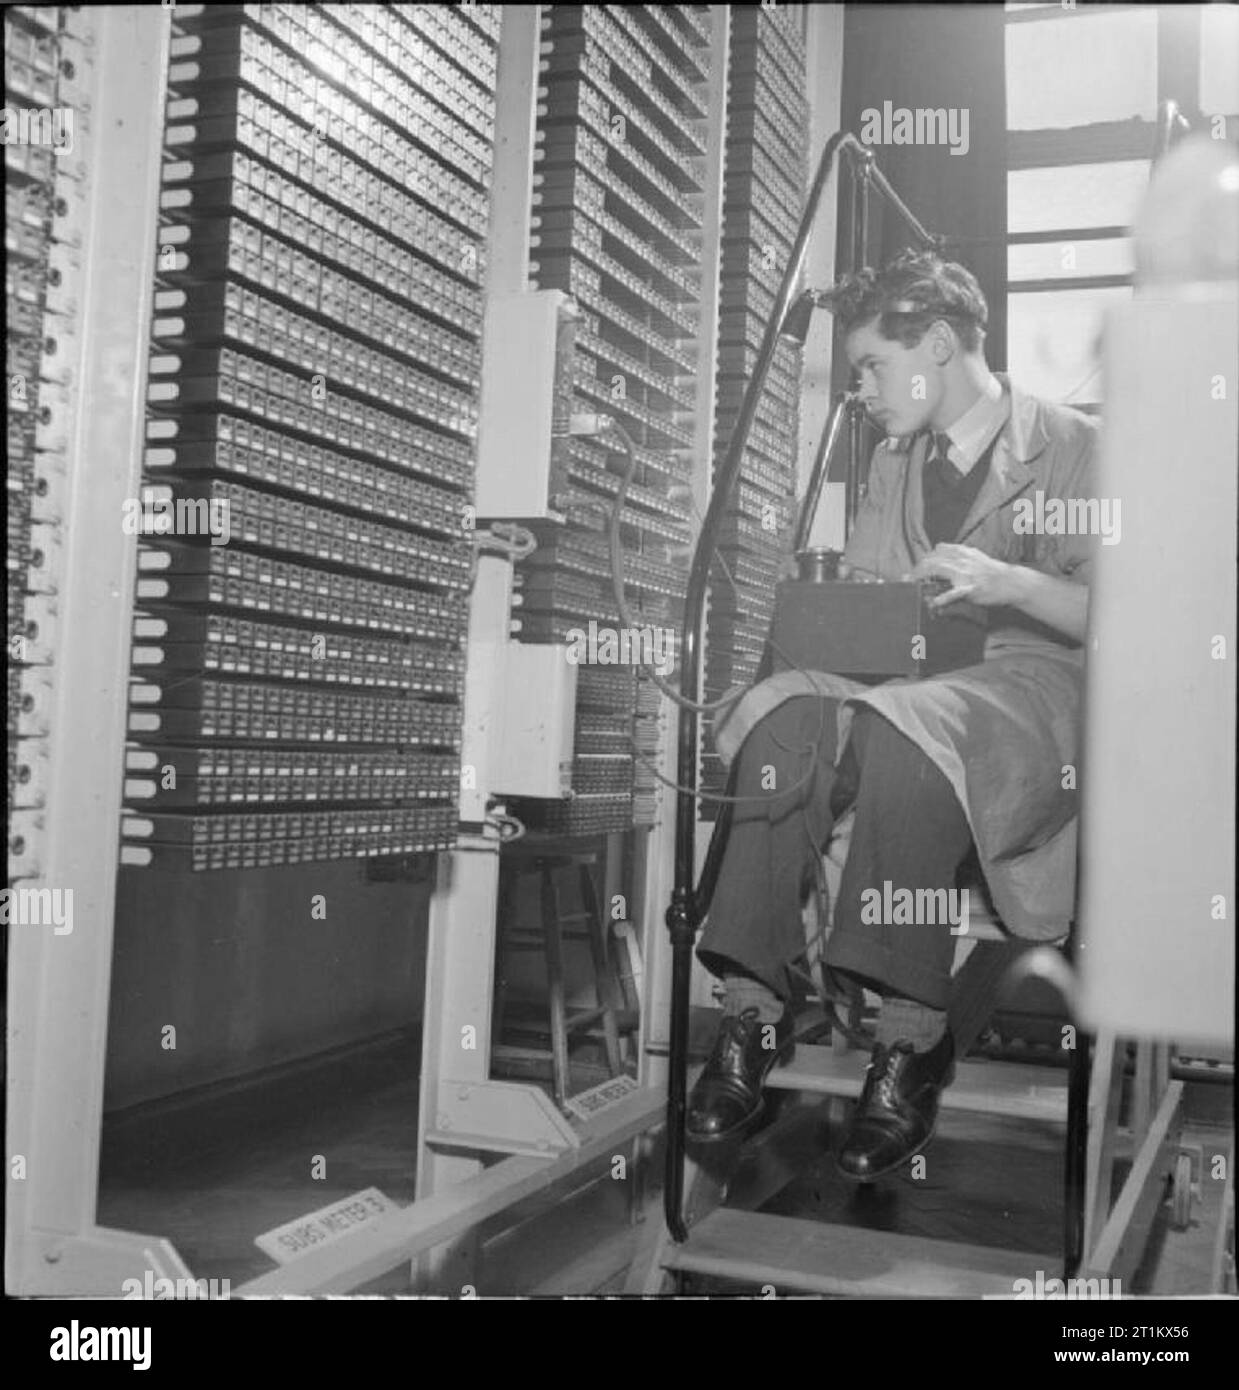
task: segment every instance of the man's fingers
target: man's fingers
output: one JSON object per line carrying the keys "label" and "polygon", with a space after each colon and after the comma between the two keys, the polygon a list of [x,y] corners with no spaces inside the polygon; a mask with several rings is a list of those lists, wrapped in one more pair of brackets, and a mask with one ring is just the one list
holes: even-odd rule
{"label": "man's fingers", "polygon": [[936,598],[929,600],[930,609],[939,610],[959,600],[966,598],[974,592],[976,586],[971,584],[965,584],[952,588]]}
{"label": "man's fingers", "polygon": [[956,569],[943,558],[930,555],[921,559],[913,569],[909,577],[912,581],[930,578],[940,578],[953,579]]}

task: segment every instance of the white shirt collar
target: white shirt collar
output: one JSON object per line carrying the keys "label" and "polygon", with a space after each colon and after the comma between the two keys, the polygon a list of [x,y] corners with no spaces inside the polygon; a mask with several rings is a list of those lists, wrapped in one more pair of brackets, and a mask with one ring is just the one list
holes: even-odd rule
{"label": "white shirt collar", "polygon": [[991,376],[988,386],[969,409],[945,431],[951,443],[948,460],[965,473],[970,472],[1005,423],[1010,413],[1010,401],[1000,382]]}

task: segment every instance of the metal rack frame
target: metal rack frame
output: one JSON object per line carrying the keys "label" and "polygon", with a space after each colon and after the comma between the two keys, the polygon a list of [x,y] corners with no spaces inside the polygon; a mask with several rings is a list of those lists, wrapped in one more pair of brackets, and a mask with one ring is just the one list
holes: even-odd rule
{"label": "metal rack frame", "polygon": [[97,1225],[98,1176],[124,758],[136,547],[122,528],[122,503],[138,495],[145,430],[148,331],[151,311],[170,10],[112,6],[76,9],[72,22],[75,73],[60,88],[75,109],[77,149],[62,165],[56,191],[67,209],[53,226],[53,266],[60,274],[49,290],[48,308],[59,315],[57,360],[64,370],[43,394],[50,409],[40,443],[51,511],[43,531],[54,543],[46,557],[53,576],[47,608],[52,619],[51,668],[28,667],[29,679],[44,682],[47,757],[40,809],[17,815],[10,834],[24,840],[20,878],[73,891],[74,928],[64,936],[34,926],[12,930],[9,965],[9,1146],[26,1160],[26,1177],[8,1184],[6,1274],[10,1290],[24,1294],[121,1296],[123,1281],[151,1268],[161,1277],[184,1278],[189,1273],[168,1240]]}

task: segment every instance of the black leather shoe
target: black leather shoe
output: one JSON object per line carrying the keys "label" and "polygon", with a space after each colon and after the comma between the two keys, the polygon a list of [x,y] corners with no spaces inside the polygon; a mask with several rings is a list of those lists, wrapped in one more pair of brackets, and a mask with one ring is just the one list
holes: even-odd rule
{"label": "black leather shoe", "polygon": [[929,1052],[915,1053],[910,1043],[901,1040],[888,1047],[880,1044],[875,1047],[856,1111],[836,1160],[837,1167],[845,1177],[868,1182],[899,1167],[925,1147],[935,1131],[941,1091],[954,1079],[954,1040],[949,1030]]}
{"label": "black leather shoe", "polygon": [[711,1054],[689,1097],[686,1130],[689,1138],[702,1144],[730,1138],[761,1113],[764,1080],[778,1058],[788,1055],[792,1042],[792,1015],[788,1009],[776,1025],[760,1023],[757,1008],[749,1008],[737,1016],[724,1016]]}

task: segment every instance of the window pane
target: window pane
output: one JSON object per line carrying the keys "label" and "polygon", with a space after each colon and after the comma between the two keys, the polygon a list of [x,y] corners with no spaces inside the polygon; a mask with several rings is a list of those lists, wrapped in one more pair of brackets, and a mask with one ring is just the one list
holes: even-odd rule
{"label": "window pane", "polygon": [[1131,238],[1107,238],[1097,240],[1055,241],[1031,245],[1015,245],[1008,248],[1008,277],[1013,287],[1020,281],[1062,279],[1107,275],[1130,275],[1134,270]]}
{"label": "window pane", "polygon": [[1157,13],[1152,7],[1145,11],[1127,11],[1106,15],[1080,9],[1062,18],[1006,26],[1007,125],[1010,130],[1065,128],[1100,122],[1155,117],[1157,98]]}
{"label": "window pane", "polygon": [[1052,231],[1078,227],[1129,226],[1148,183],[1150,163],[1147,159],[1009,171],[1008,176],[1008,228],[1010,232]]}
{"label": "window pane", "polygon": [[1200,94],[1201,109],[1206,115],[1239,114],[1239,9],[1230,5],[1208,5],[1203,8],[1201,36]]}
{"label": "window pane", "polygon": [[1008,300],[1008,369],[1016,385],[1028,392],[1056,402],[1071,404],[1100,402],[1102,386],[1100,335],[1106,310],[1131,298],[1131,286],[1106,289],[1034,293],[1010,293]]}

